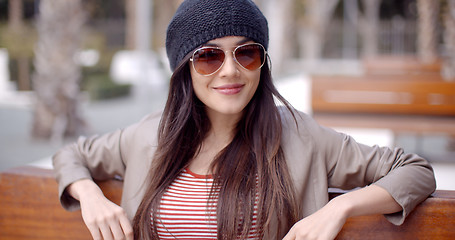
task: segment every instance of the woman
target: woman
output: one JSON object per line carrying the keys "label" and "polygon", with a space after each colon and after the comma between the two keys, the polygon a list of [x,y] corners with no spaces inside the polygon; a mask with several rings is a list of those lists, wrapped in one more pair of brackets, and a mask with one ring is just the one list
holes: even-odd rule
{"label": "woman", "polygon": [[[163,113],[148,116],[139,123],[106,135],[83,138],[58,152],[53,159],[63,206],[72,210],[81,207],[83,218],[94,239],[141,239],[334,239],[349,216],[384,213],[393,224],[401,224],[412,209],[434,191],[435,183],[432,168],[425,160],[414,154],[405,154],[402,149],[370,147],[357,143],[350,137],[320,126],[306,115],[291,108],[273,86],[267,59],[268,34],[267,21],[258,8],[249,0],[185,0],[178,9],[168,28],[166,46],[171,67],[174,71],[170,84],[169,96]],[[109,179],[118,175],[125,179],[121,208],[107,200],[92,179]],[[329,201],[327,191],[329,187],[348,189],[363,187]],[[276,107],[274,98],[281,101],[287,107]]]}

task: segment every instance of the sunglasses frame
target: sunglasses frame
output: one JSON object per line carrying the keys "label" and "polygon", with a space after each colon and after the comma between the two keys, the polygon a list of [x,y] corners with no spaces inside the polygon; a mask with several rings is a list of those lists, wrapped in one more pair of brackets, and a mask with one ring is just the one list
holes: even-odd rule
{"label": "sunglasses frame", "polygon": [[[193,63],[192,64],[194,70],[199,74],[203,76],[210,76],[216,73],[223,67],[226,60],[226,56],[228,52],[232,52],[232,55],[235,62],[244,69],[250,71],[254,71],[261,68],[265,64],[266,60],[268,57],[268,53],[263,45],[259,43],[247,43],[238,46],[233,50],[232,51],[228,50],[223,50],[222,48],[209,46],[199,48],[193,51],[191,58],[188,60]],[[209,74],[203,74],[198,72],[195,66],[194,61],[195,54],[199,51],[205,49],[216,49],[220,50],[225,54],[224,59],[221,65],[213,72]],[[235,55],[235,53],[238,49],[242,47],[248,46],[251,45],[257,45],[261,47],[264,53],[264,58],[261,64],[257,69],[251,70],[250,70],[246,68],[241,64],[240,64]]]}

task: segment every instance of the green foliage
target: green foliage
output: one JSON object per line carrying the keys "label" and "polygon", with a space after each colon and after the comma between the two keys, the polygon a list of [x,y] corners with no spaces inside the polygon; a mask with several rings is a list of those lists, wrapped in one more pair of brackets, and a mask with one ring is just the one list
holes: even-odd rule
{"label": "green foliage", "polygon": [[84,76],[83,80],[82,85],[83,90],[86,90],[89,94],[91,99],[95,100],[110,99],[129,95],[131,90],[131,84],[119,84],[112,81],[107,73],[100,71],[96,69],[86,69],[84,72]]}
{"label": "green foliage", "polygon": [[[113,56],[118,49],[112,49],[107,47],[106,41],[106,36],[100,32],[88,27],[86,28],[84,36],[82,45],[82,49],[93,49],[97,50],[100,54],[100,58],[94,69],[98,70],[91,70],[91,71],[104,72],[108,71]],[[85,69],[85,70],[90,71],[90,70]]]}
{"label": "green foliage", "polygon": [[34,49],[35,43],[37,39],[37,33],[35,29],[31,26],[26,24],[22,27],[18,29],[9,29],[6,23],[0,23],[0,47],[8,49],[9,55],[13,59],[22,57],[31,58],[34,56]]}
{"label": "green foliage", "polygon": [[85,49],[95,49],[101,52],[105,51],[106,41],[106,37],[100,32],[96,31],[96,30],[89,27],[86,27],[86,29],[84,29],[84,36],[82,46]]}

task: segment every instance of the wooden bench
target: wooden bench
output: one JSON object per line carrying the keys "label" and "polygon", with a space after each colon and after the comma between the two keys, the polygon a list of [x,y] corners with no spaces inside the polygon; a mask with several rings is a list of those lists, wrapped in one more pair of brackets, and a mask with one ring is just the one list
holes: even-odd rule
{"label": "wooden bench", "polygon": [[[393,131],[394,139],[401,133],[413,134],[417,137],[416,145],[421,144],[421,137],[427,135],[448,135],[455,139],[455,82],[444,81],[440,75],[442,61],[438,60],[432,63],[422,63],[412,56],[381,56],[363,60],[364,74],[359,76],[312,76],[311,86],[311,96],[313,117],[321,124],[329,127],[340,128],[363,128],[386,129]],[[432,158],[452,160],[454,159],[443,156]]]}
{"label": "wooden bench", "polygon": [[442,59],[429,63],[421,63],[416,56],[386,55],[376,56],[376,57],[363,59],[362,63],[364,70],[364,74],[360,76],[312,76],[312,102],[313,112],[348,113],[406,114],[455,116],[455,82],[444,81],[441,75]]}
{"label": "wooden bench", "polygon": [[[51,170],[32,167],[19,167],[0,173],[0,238],[5,240],[12,239],[33,239],[37,240],[68,239],[90,239],[90,235],[83,222],[79,211],[75,212],[66,212],[60,205],[57,194],[57,186]],[[344,226],[337,239],[455,239],[455,191],[436,191],[433,195],[418,206],[410,215],[402,226],[396,226],[388,222],[382,215],[378,215],[350,218]],[[99,183],[105,195],[116,203],[120,202],[123,183],[113,180]],[[339,192],[330,192],[330,197],[335,197]]]}
{"label": "wooden bench", "polygon": [[367,75],[363,76],[312,76],[312,104],[313,112],[356,113],[405,114],[443,116],[455,116],[455,82],[438,81],[430,80],[416,80],[409,76],[396,75],[392,76],[374,76]]}

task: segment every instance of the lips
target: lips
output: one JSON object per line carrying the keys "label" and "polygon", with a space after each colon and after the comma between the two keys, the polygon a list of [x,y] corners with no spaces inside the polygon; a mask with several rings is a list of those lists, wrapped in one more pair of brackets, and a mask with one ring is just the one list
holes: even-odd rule
{"label": "lips", "polygon": [[245,84],[227,84],[229,85],[224,85],[212,88],[216,91],[222,94],[227,95],[234,95],[238,93],[243,89],[244,85]]}

